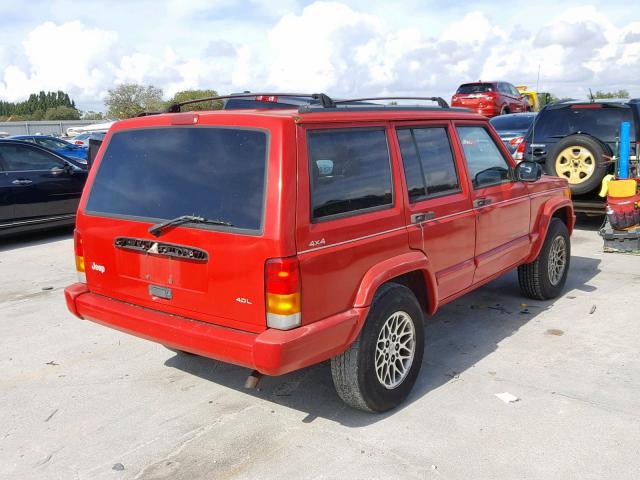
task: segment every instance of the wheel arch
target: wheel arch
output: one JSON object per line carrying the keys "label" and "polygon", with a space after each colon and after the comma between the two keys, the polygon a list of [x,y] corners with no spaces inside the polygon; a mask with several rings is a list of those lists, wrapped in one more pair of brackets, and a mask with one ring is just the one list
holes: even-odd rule
{"label": "wheel arch", "polygon": [[412,251],[386,260],[375,265],[368,270],[363,277],[357,292],[354,303],[354,308],[361,308],[370,306],[377,290],[385,283],[394,282],[405,286],[411,290],[418,300],[424,312],[430,314],[434,314],[438,302],[435,277],[428,259],[424,253],[417,251]]}
{"label": "wheel arch", "polygon": [[564,222],[571,236],[575,222],[575,215],[573,209],[573,205],[570,199],[565,197],[555,197],[547,201],[543,206],[537,222],[535,231],[536,237],[529,256],[525,263],[529,263],[535,260],[539,255],[545,240],[550,223],[553,218],[557,218]]}

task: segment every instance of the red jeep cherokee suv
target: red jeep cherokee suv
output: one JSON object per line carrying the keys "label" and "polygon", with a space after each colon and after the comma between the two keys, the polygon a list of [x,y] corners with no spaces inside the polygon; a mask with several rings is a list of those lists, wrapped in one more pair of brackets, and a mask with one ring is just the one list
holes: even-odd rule
{"label": "red jeep cherokee suv", "polygon": [[281,375],[331,358],[333,379],[339,396],[350,405],[368,411],[385,411],[398,405],[408,395],[422,366],[424,343],[423,319],[454,299],[517,267],[521,289],[529,297],[544,299],[556,297],[564,286],[570,262],[570,235],[575,221],[566,180],[542,176],[538,163],[515,163],[485,117],[449,107],[439,98],[440,107],[347,106],[323,95],[322,104],[290,109],[215,111],[159,114],[121,121],[113,126],[99,152],[78,208],[75,251],[79,281],[64,290],[69,310],[78,317],[164,344],[168,347],[240,365],[268,375]]}
{"label": "red jeep cherokee suv", "polygon": [[487,117],[492,117],[504,114],[530,111],[531,108],[526,98],[512,84],[505,82],[479,82],[463,84],[460,86],[452,98],[452,106],[465,107]]}

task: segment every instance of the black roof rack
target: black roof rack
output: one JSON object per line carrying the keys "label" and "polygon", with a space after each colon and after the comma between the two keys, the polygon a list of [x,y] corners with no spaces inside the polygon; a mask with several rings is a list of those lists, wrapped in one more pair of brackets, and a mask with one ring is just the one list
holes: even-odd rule
{"label": "black roof rack", "polygon": [[257,96],[268,97],[304,97],[319,101],[320,105],[326,108],[335,107],[335,105],[328,95],[321,93],[308,94],[302,93],[288,93],[256,92],[248,92],[246,93],[238,93],[220,96],[200,98],[201,99],[188,100],[170,105],[167,110],[167,113],[179,113],[182,106],[209,101],[215,101],[229,99],[259,97]]}
{"label": "black roof rack", "polygon": [[335,101],[336,104],[340,104],[349,103],[370,101],[391,100],[419,100],[436,102],[440,108],[450,108],[448,103],[444,99],[440,97],[423,97],[409,96],[405,97],[399,96],[395,96],[391,97],[379,97],[357,98],[345,100],[341,100]]}
{"label": "black roof rack", "polygon": [[[373,110],[378,110],[382,109],[389,110],[405,110],[426,109],[430,110],[435,108],[442,109],[451,109],[448,104],[442,97],[418,97],[408,96],[406,97],[394,96],[392,97],[368,97],[338,100],[332,101],[333,105],[323,103],[321,108],[317,105],[304,105],[299,107],[299,113],[304,113],[317,112],[329,109],[334,110],[338,109],[343,110],[347,107],[360,110],[364,109]],[[416,100],[437,102],[438,107],[426,106],[402,105],[382,105],[369,102],[374,101],[386,101],[388,100],[394,101],[397,100]]]}

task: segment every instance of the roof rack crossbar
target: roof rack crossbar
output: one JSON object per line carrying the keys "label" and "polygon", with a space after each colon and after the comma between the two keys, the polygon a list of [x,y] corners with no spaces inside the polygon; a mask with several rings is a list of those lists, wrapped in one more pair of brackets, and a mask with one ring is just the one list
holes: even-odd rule
{"label": "roof rack crossbar", "polygon": [[335,101],[334,104],[343,104],[347,103],[367,101],[378,100],[419,100],[432,101],[437,103],[440,108],[450,108],[448,103],[444,99],[440,97],[428,97],[406,96],[408,97],[400,96],[395,96],[393,97],[378,97],[358,98]]}
{"label": "roof rack crossbar", "polygon": [[211,97],[207,97],[179,102],[173,104],[168,107],[167,113],[179,113],[182,106],[209,101],[215,101],[236,98],[248,98],[261,96],[264,97],[307,97],[315,100],[319,100],[322,106],[326,108],[335,107],[331,98],[325,94],[321,93],[307,94],[309,93],[292,93],[253,92],[249,93],[233,94]]}

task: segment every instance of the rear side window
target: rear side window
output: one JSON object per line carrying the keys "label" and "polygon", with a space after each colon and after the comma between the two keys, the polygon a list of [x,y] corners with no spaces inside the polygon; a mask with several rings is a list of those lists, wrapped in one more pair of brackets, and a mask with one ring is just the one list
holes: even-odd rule
{"label": "rear side window", "polygon": [[464,94],[481,93],[494,91],[492,84],[488,83],[478,83],[474,84],[464,84],[459,87],[456,93],[460,94]]}
{"label": "rear side window", "polygon": [[49,170],[53,168],[62,168],[66,165],[62,160],[51,154],[42,150],[23,145],[14,145],[6,144],[0,146],[0,163],[6,171],[42,171]]}
{"label": "rear side window", "polygon": [[501,153],[493,139],[484,128],[472,126],[462,126],[457,128],[458,132],[463,148],[469,172],[474,188],[481,188],[492,185],[511,181],[511,175],[509,165]]}
{"label": "rear side window", "polygon": [[[567,108],[545,110],[539,115],[535,125],[535,137],[534,141],[538,142],[555,137],[559,139],[563,136],[574,134],[579,132],[591,135],[604,142],[615,142],[622,121],[629,121],[633,126],[633,116],[630,108],[622,107],[578,108],[571,107]],[[635,140],[635,129],[632,127],[632,140]]]}
{"label": "rear side window", "polygon": [[393,199],[389,152],[385,129],[341,129],[339,130],[317,130],[308,132],[308,150],[311,185],[311,199],[312,219],[319,219],[393,205]]}
{"label": "rear side window", "polygon": [[445,195],[460,191],[458,175],[446,127],[429,127],[427,128],[402,128],[397,131],[409,194],[410,201],[415,202],[427,197]]}
{"label": "rear side window", "polygon": [[264,131],[246,129],[197,127],[174,127],[170,128],[151,128],[118,132],[113,135],[102,158],[92,186],[86,209],[90,213],[137,218],[154,221],[171,219],[183,215],[195,215],[231,223],[235,229],[260,230],[262,225],[267,153],[267,135]]}

